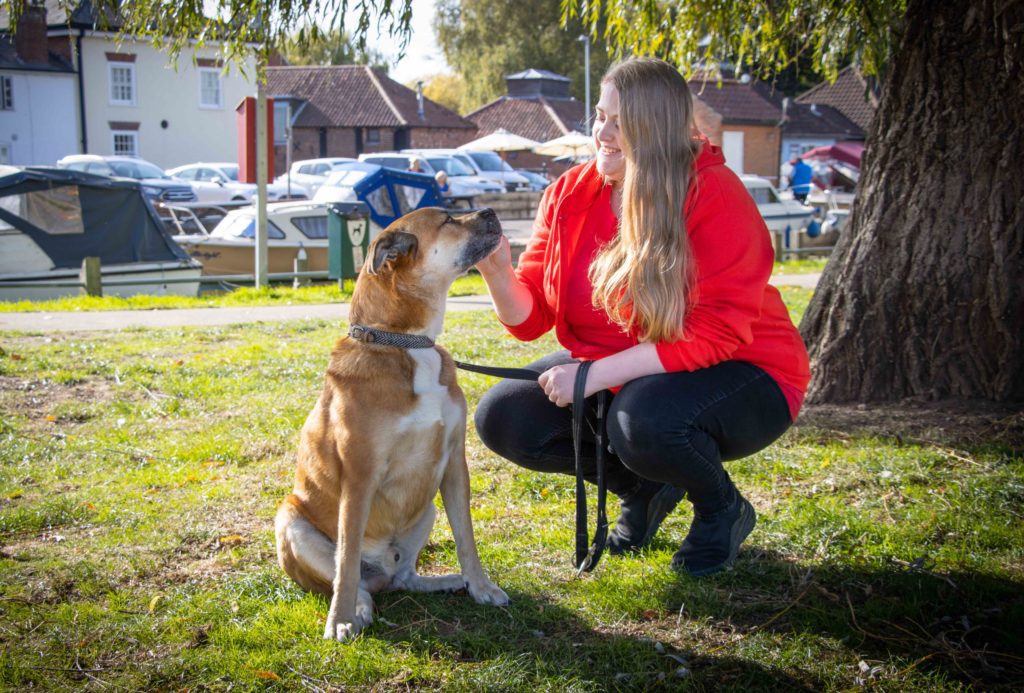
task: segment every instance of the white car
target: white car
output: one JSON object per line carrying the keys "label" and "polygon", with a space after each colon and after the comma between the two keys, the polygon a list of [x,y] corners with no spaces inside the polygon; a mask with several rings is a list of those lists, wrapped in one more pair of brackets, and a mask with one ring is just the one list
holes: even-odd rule
{"label": "white car", "polygon": [[319,187],[324,184],[329,174],[336,170],[337,165],[358,161],[354,158],[340,157],[329,157],[325,158],[309,159],[292,162],[289,172],[279,176],[275,179],[273,183],[287,187],[289,183],[293,186],[298,185],[303,187],[313,196]]}
{"label": "white car", "polygon": [[[252,202],[256,196],[257,184],[239,182],[239,166],[233,163],[194,163],[167,170],[168,175],[187,181],[196,193],[199,203],[204,204],[218,204],[238,202]],[[305,188],[296,184],[291,185],[290,197],[288,187],[268,182],[267,195],[269,202],[290,199],[308,199],[309,195]]]}
{"label": "white car", "polygon": [[530,181],[516,171],[495,152],[473,152],[455,149],[403,149],[402,153],[416,154],[424,157],[437,156],[445,156],[454,158],[464,164],[480,178],[486,179],[503,186],[509,192],[522,192],[531,190]]}
{"label": "white car", "polygon": [[506,189],[490,180],[477,176],[471,168],[457,159],[442,155],[414,154],[395,152],[361,154],[358,160],[382,166],[402,170],[410,170],[413,161],[419,162],[420,172],[435,176],[440,170],[446,173],[451,197],[456,198],[462,197],[467,198],[482,194],[503,193]]}

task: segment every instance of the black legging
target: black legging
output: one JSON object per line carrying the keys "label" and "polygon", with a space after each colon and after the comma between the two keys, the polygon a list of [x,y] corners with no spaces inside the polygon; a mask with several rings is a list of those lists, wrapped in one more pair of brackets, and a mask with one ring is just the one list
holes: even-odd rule
{"label": "black legging", "polygon": [[[638,487],[640,477],[685,488],[697,512],[708,515],[724,507],[732,496],[732,483],[721,461],[741,458],[763,449],[780,436],[791,424],[788,405],[777,383],[762,369],[745,362],[727,361],[701,370],[646,376],[626,383],[612,400],[607,419],[608,440],[615,454],[606,456],[608,489],[621,496]],[[535,471],[574,474],[571,409],[554,406],[535,382],[506,380],[492,387],[479,401],[474,422],[479,436],[489,449],[519,465]],[[526,367],[538,372],[573,361],[566,350],[544,357]],[[594,441],[588,430],[583,448],[588,480],[594,480]]]}

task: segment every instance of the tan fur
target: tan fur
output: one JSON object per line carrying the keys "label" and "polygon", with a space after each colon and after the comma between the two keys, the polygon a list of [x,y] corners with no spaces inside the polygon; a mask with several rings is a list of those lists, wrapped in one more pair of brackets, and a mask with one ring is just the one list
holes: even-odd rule
{"label": "tan fur", "polygon": [[[477,556],[469,518],[468,473],[464,452],[466,401],[455,379],[455,364],[444,348],[406,350],[344,338],[333,348],[322,391],[301,432],[293,492],[280,505],[275,523],[279,564],[304,589],[333,595],[324,637],[348,640],[372,620],[372,591],[401,588],[425,591],[467,588],[477,602],[507,604],[507,596],[485,577]],[[445,294],[454,278],[496,246],[501,232],[492,213],[476,213],[452,219],[444,209],[418,210],[398,220],[374,241],[353,295],[350,316],[351,323],[388,331],[435,336],[442,323]],[[455,536],[462,575],[422,577],[415,573],[416,558],[426,541],[434,517],[433,500],[439,489]]]}

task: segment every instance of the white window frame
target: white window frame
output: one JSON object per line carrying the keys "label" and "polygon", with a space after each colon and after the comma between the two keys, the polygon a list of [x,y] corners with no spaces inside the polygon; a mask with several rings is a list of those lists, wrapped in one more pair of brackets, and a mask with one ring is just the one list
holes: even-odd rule
{"label": "white window frame", "polygon": [[[129,106],[135,106],[137,101],[136,72],[134,63],[109,61],[108,64],[108,95],[110,105]],[[127,100],[115,98],[115,88],[114,73],[115,69],[127,70],[130,80],[129,87],[131,91],[131,98]]]}
{"label": "white window frame", "polygon": [[[223,81],[220,68],[198,68],[199,80],[199,108],[204,109],[223,109]],[[205,89],[204,80],[207,75],[213,75],[216,80],[217,86],[217,103],[210,103],[204,101],[205,93]]]}
{"label": "white window frame", "polygon": [[[139,145],[138,132],[133,130],[111,130],[111,151],[114,156],[128,156],[139,157]],[[127,151],[123,150],[119,151],[117,145],[118,137],[124,137],[130,140],[132,144],[132,151]]]}
{"label": "white window frame", "polygon": [[13,94],[14,87],[12,78],[8,75],[0,75],[0,110],[7,111],[11,111],[15,110]]}

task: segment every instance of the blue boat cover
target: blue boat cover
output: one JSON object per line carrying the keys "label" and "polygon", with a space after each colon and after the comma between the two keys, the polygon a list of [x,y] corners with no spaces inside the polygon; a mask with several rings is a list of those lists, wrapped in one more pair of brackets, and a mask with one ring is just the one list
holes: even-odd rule
{"label": "blue boat cover", "polygon": [[445,203],[435,180],[431,175],[386,167],[362,162],[351,162],[334,166],[333,171],[349,171],[363,174],[361,178],[350,184],[359,199],[369,205],[371,218],[380,228],[385,228],[398,218],[415,209],[426,207],[446,207]]}

